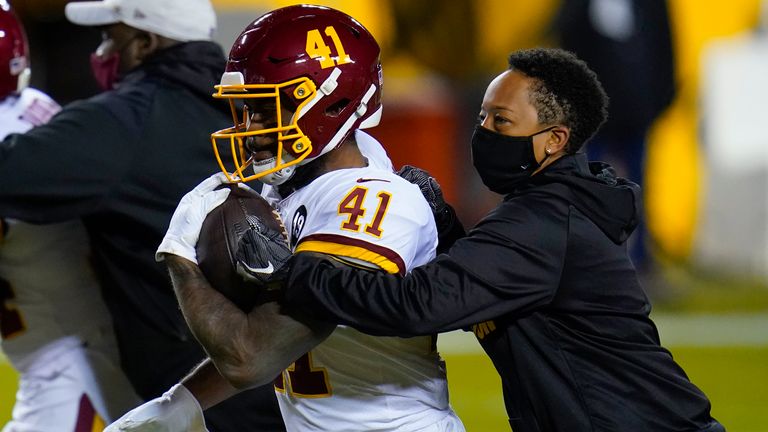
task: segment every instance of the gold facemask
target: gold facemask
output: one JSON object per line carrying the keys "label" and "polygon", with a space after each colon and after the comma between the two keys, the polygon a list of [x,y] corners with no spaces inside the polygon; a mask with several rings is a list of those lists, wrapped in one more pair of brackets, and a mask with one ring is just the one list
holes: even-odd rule
{"label": "gold facemask", "polygon": [[[308,108],[307,105],[314,100],[317,93],[315,83],[304,77],[278,84],[243,84],[241,73],[225,73],[221,84],[214,87],[218,91],[212,95],[215,99],[228,99],[234,126],[212,133],[211,137],[216,159],[220,167],[230,182],[245,182],[260,178],[278,171],[301,163],[312,151],[313,147],[310,139],[299,128],[297,121]],[[249,130],[250,114],[247,108],[242,110],[242,114],[238,114],[237,104],[242,99],[270,99],[275,100],[277,126],[259,130]],[[277,143],[277,147],[274,166],[249,174],[244,171],[254,163],[253,157],[245,146],[245,142],[249,137],[269,135],[274,133]],[[293,115],[284,123],[281,100],[281,95],[284,90],[292,87],[293,100],[300,101]],[[220,151],[219,145],[228,146],[232,162],[231,166],[225,163],[226,153]],[[228,75],[239,83],[233,84],[225,84]]]}

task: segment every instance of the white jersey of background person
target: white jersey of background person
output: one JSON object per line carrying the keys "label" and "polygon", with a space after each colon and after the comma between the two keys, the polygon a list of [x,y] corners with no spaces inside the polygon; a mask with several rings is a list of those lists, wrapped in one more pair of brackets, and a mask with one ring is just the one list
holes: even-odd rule
{"label": "white jersey of background person", "polygon": [[[464,431],[463,426],[449,405],[447,384],[444,364],[435,348],[436,337],[395,338],[370,336],[341,325],[326,340],[294,363],[276,381],[276,392],[288,431]],[[357,144],[368,161],[368,167],[336,170],[326,173],[279,202],[277,206],[290,236],[291,246],[297,251],[319,251],[333,254],[347,260],[376,267],[392,273],[404,273],[416,266],[424,264],[435,256],[437,234],[432,213],[419,188],[396,175],[381,145],[363,132],[356,131]]]}
{"label": "white jersey of background person", "polygon": [[[116,348],[109,314],[101,299],[101,292],[90,265],[88,237],[80,220],[48,225],[33,225],[11,220],[7,234],[0,242],[0,329],[2,350],[21,377],[12,419],[4,428],[2,432],[56,432],[82,430],[101,430],[105,421],[109,422],[140,401],[119,368]],[[37,90],[27,88],[17,95],[12,95],[0,102],[0,140],[12,133],[22,133],[46,121],[61,109],[51,98]]]}

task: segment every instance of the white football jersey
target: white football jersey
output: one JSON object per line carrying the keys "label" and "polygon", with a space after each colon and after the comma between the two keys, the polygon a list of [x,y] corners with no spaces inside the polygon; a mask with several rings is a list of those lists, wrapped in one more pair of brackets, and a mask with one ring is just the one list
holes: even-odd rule
{"label": "white football jersey", "polygon": [[[21,376],[12,421],[2,430],[23,431],[48,431],[73,430],[76,422],[97,428],[140,401],[119,367],[118,355],[110,316],[102,299],[99,285],[91,267],[89,239],[82,222],[78,220],[46,225],[34,225],[7,219],[8,234],[0,241],[0,348]],[[20,95],[9,97],[0,102],[0,140],[12,133],[23,133],[48,121],[60,108],[51,98],[39,91],[27,88]],[[108,387],[109,395],[102,391]]]}
{"label": "white football jersey", "polygon": [[17,96],[9,96],[0,102],[0,140],[12,133],[23,133],[35,126],[46,123],[53,115],[60,111],[61,107],[47,95],[35,89],[30,88],[26,88]]}
{"label": "white football jersey", "polygon": [[362,130],[355,130],[355,138],[358,148],[361,153],[368,161],[369,166],[389,171],[394,171],[392,163],[384,148],[382,146],[377,140]]}
{"label": "white football jersey", "polygon": [[[300,358],[277,379],[275,388],[288,431],[391,431],[464,430],[449,404],[444,364],[435,349],[436,338],[430,336],[409,338],[374,337],[340,325],[328,339]],[[435,256],[437,233],[432,214],[419,189],[393,173],[389,159],[375,140],[365,134],[366,143],[358,146],[369,160],[369,167],[337,170],[325,174],[276,204],[290,236],[291,247],[298,251],[316,251],[332,254],[343,259],[382,269],[390,273],[404,274],[412,268],[427,262]]]}

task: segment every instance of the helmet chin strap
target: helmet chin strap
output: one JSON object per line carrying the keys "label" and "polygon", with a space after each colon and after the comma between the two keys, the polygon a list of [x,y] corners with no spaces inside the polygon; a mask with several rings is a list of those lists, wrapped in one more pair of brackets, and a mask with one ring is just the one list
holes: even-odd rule
{"label": "helmet chin strap", "polygon": [[292,177],[295,172],[295,167],[291,166],[292,167],[287,167],[259,178],[259,180],[266,184],[273,186],[278,186],[286,182]]}
{"label": "helmet chin strap", "polygon": [[[286,182],[295,174],[295,166],[289,166],[263,176],[257,179],[264,183],[273,186],[277,186]],[[274,167],[277,158],[275,157],[253,164],[253,170],[256,175],[273,167]]]}
{"label": "helmet chin strap", "polygon": [[27,66],[19,75],[17,81],[17,90],[19,93],[26,89],[29,85],[31,74],[31,70]]}

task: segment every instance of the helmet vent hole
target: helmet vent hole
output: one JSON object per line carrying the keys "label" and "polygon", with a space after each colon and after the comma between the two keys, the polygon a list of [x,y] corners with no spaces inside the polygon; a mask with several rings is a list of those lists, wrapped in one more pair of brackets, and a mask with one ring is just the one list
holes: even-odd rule
{"label": "helmet vent hole", "polygon": [[336,102],[326,108],[324,112],[326,116],[333,117],[338,117],[341,113],[350,103],[350,99],[344,98]]}

